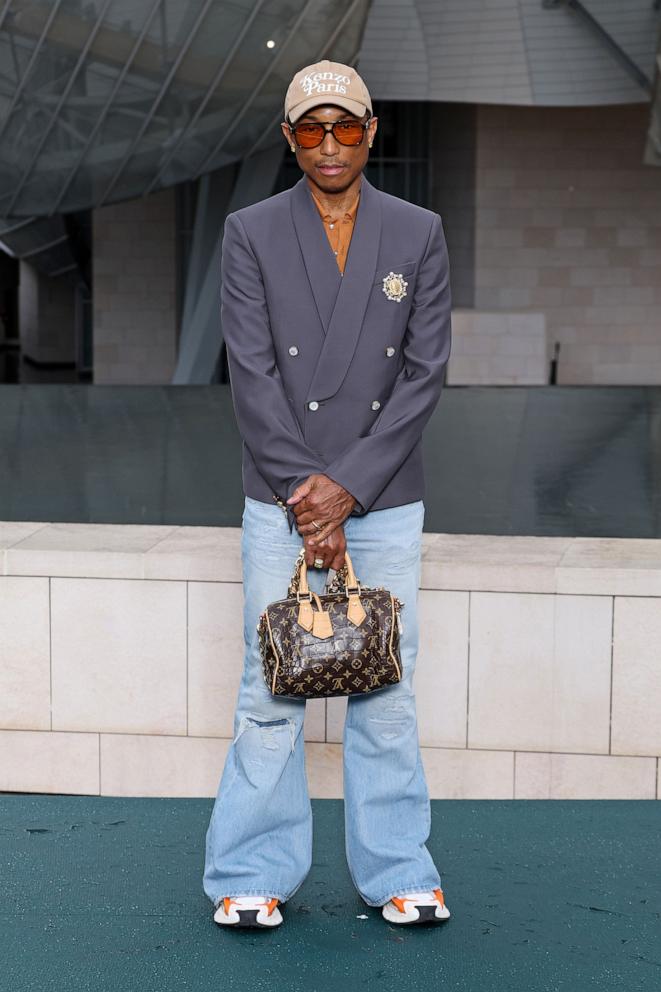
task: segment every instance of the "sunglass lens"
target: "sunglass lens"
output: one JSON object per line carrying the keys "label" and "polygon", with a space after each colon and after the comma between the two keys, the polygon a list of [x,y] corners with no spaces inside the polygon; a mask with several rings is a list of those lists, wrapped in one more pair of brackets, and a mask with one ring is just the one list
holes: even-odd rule
{"label": "sunglass lens", "polygon": [[[326,129],[320,124],[310,122],[298,125],[294,129],[294,133],[299,146],[305,148],[317,147],[324,140]],[[338,142],[344,145],[357,145],[361,143],[363,136],[363,127],[359,122],[345,121],[336,122],[332,130]]]}
{"label": "sunglass lens", "polygon": [[318,124],[311,123],[299,125],[294,129],[294,133],[300,146],[306,148],[310,148],[320,144],[324,136],[324,128]]}
{"label": "sunglass lens", "polygon": [[333,130],[336,137],[339,142],[346,145],[353,145],[360,144],[363,134],[363,128],[361,124],[356,122],[346,121],[348,122],[340,122],[336,124]]}

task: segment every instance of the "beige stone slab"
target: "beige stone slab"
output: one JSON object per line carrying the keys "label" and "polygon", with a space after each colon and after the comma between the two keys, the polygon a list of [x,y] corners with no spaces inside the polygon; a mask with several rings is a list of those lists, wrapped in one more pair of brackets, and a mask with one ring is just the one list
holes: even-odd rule
{"label": "beige stone slab", "polygon": [[327,700],[327,709],[326,742],[342,743],[348,702],[346,697],[332,697]]}
{"label": "beige stone slab", "polygon": [[188,733],[193,736],[233,738],[233,717],[243,670],[244,654],[243,619],[243,588],[237,583],[189,582],[188,587]]}
{"label": "beige stone slab", "polygon": [[584,538],[574,538],[568,547],[557,570],[557,588],[559,592],[604,594],[623,596],[661,596],[661,541],[648,539]]}
{"label": "beige stone slab", "polygon": [[87,730],[153,734],[186,734],[186,583],[152,580],[55,578],[51,580],[52,719],[54,730]]}
{"label": "beige stone slab", "polygon": [[99,741],[97,733],[59,733],[43,731],[0,730],[0,791],[79,794],[84,795],[97,795],[99,791]]}
{"label": "beige stone slab", "polygon": [[629,757],[602,755],[560,754],[517,752],[515,756],[515,799],[654,799],[656,794],[656,759],[652,757]]}
{"label": "beige stone slab", "polygon": [[328,743],[311,743],[305,743],[305,761],[309,792],[311,798],[343,798],[343,750],[341,745]]}
{"label": "beige stone slab", "polygon": [[188,737],[111,734],[100,734],[101,795],[171,797],[215,797],[231,741],[217,738],[192,738]]}
{"label": "beige stone slab", "polygon": [[613,649],[613,695],[611,751],[615,754],[638,755],[661,755],[661,599],[616,597],[615,602]]}
{"label": "beige stone slab", "polygon": [[112,578],[141,578],[143,574],[143,557],[145,552],[174,529],[168,526],[58,523],[51,523],[12,545],[5,553],[7,574]]}
{"label": "beige stone slab", "polygon": [[430,799],[508,799],[513,797],[513,753],[508,751],[426,748],[422,748],[421,753]]}
{"label": "beige stone slab", "polygon": [[167,579],[185,578],[191,580],[203,581],[242,582],[241,555],[241,527],[203,527],[185,526],[177,528],[153,545],[144,558],[145,577]]}
{"label": "beige stone slab", "polygon": [[422,563],[421,588],[434,589],[527,592],[556,592],[555,571],[572,538],[561,537],[533,537],[440,534],[423,549]]}
{"label": "beige stone slab", "polygon": [[608,752],[612,607],[611,597],[571,596],[548,596],[537,594],[493,593],[473,592],[471,596],[468,747],[550,751]]}
{"label": "beige stone slab", "polygon": [[49,580],[45,578],[2,576],[0,580],[0,726],[7,729],[23,729],[50,730],[50,681]]}
{"label": "beige stone slab", "polygon": [[308,699],[306,703],[304,725],[304,740],[321,743],[326,741],[326,712],[327,700],[323,699]]}
{"label": "beige stone slab", "polygon": [[469,592],[420,590],[418,603],[419,647],[413,682],[416,699],[419,738],[421,746],[460,748],[465,747],[466,739]]}
{"label": "beige stone slab", "polygon": [[25,539],[39,530],[49,525],[41,522],[7,521],[0,521],[0,553],[2,553],[3,572],[0,574],[4,574],[5,550]]}

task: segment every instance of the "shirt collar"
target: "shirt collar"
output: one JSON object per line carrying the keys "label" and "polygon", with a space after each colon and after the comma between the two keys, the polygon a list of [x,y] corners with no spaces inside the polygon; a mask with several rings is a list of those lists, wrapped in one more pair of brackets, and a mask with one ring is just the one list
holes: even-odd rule
{"label": "shirt collar", "polygon": [[[360,187],[354,200],[348,210],[344,212],[343,217],[355,222],[355,218],[357,211],[360,198]],[[332,221],[333,219],[331,214],[326,212],[326,208],[321,203],[310,187],[310,191],[313,197],[314,201],[321,216],[324,221]]]}

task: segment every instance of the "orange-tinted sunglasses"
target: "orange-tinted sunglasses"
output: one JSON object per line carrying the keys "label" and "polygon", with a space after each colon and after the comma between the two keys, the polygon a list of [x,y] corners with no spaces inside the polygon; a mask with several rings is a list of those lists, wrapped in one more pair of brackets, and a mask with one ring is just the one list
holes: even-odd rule
{"label": "orange-tinted sunglasses", "polygon": [[354,120],[344,120],[336,121],[331,124],[318,122],[305,122],[294,126],[287,124],[299,148],[307,149],[319,146],[323,141],[327,132],[331,131],[336,140],[341,144],[347,146],[358,146],[363,140],[364,134],[369,124],[371,117],[364,123]]}

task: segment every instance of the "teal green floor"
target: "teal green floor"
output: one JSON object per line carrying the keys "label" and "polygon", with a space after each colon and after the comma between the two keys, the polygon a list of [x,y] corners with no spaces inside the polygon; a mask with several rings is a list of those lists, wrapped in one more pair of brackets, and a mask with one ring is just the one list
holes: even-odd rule
{"label": "teal green floor", "polygon": [[0,794],[0,989],[5,992],[189,992],[193,990],[313,992],[317,990],[451,990],[455,992],[553,992],[627,989],[661,992],[661,801],[434,801],[430,849],[439,868],[452,918],[444,924],[397,929],[361,901],[349,877],[343,849],[342,802],[314,799],[315,847],[313,868],[302,886],[284,908],[285,925],[273,931],[225,930],[213,923],[211,905],[201,888],[205,833],[213,801]]}

